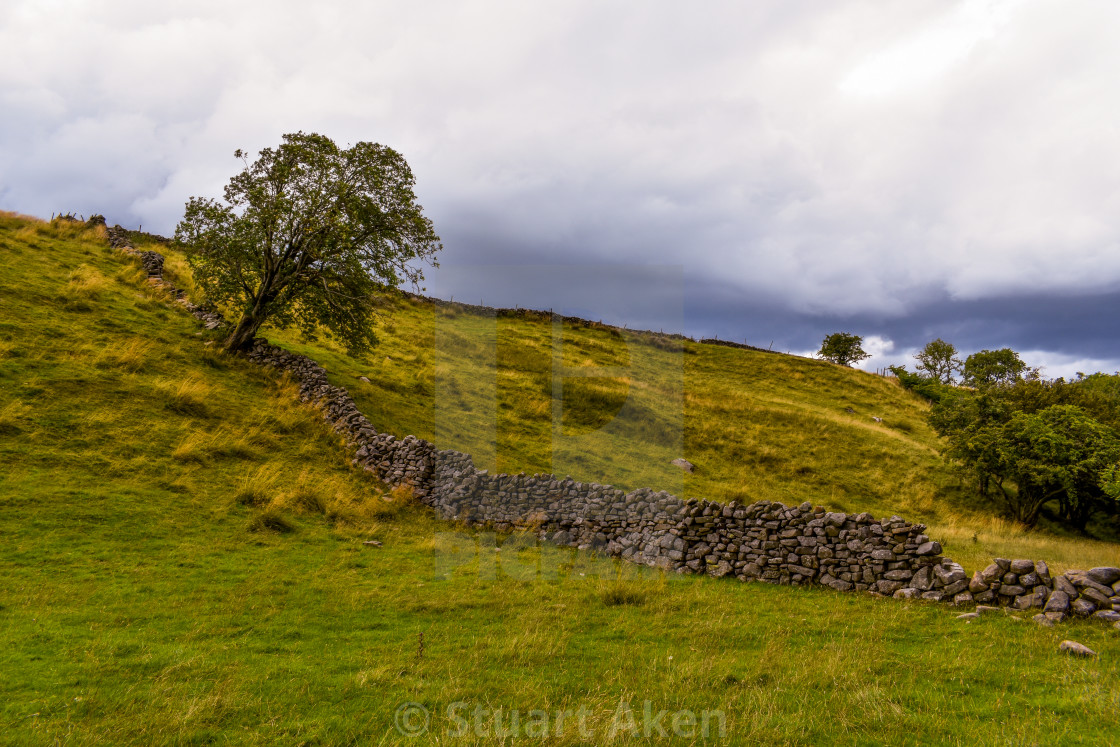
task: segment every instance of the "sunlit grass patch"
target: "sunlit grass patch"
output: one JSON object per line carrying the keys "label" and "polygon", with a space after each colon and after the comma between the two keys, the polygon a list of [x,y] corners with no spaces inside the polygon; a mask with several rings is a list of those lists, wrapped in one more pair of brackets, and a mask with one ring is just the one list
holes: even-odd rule
{"label": "sunlit grass patch", "polygon": [[139,337],[118,339],[100,346],[96,351],[97,355],[95,365],[99,368],[115,369],[133,373],[139,372],[148,364],[154,353],[154,347],[151,342]]}
{"label": "sunlit grass patch", "polygon": [[59,296],[63,303],[65,309],[72,311],[88,311],[92,308],[91,304],[97,300],[106,287],[108,281],[96,268],[83,264],[70,273],[68,282],[62,289]]}
{"label": "sunlit grass patch", "polygon": [[157,390],[163,401],[163,407],[167,410],[179,414],[202,418],[210,417],[211,413],[207,402],[212,391],[211,387],[198,378],[192,377],[176,381],[162,381],[157,386]]}
{"label": "sunlit grass patch", "polygon": [[221,428],[214,432],[195,431],[186,436],[176,445],[171,453],[172,459],[184,463],[206,464],[214,460],[230,459],[235,460],[257,460],[261,455],[247,439],[244,433],[238,433],[226,428]]}

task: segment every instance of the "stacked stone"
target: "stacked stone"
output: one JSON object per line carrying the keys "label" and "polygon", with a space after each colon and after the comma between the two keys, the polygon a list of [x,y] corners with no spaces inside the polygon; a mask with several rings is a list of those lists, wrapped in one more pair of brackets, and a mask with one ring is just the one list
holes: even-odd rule
{"label": "stacked stone", "polygon": [[131,255],[140,258],[142,264],[148,275],[149,279],[162,281],[163,266],[165,261],[163,255],[153,251],[142,251],[135,248],[130,240],[128,232],[118,224],[107,229],[108,239],[110,246]]}
{"label": "stacked stone", "polygon": [[1042,610],[1047,618],[1059,622],[1071,614],[1082,617],[1095,617],[1111,622],[1120,621],[1120,568],[1110,567],[1097,567],[1087,571],[1077,570],[1068,570],[1054,580],[1053,589]]}
{"label": "stacked stone", "polygon": [[426,497],[431,485],[435,450],[430,443],[410,435],[399,441],[392,435],[380,433],[359,410],[346,389],[329,384],[325,369],[307,357],[286,351],[257,338],[247,355],[254,362],[275,367],[290,373],[299,385],[301,400],[316,405],[328,423],[356,450],[354,462],[390,485],[410,485],[419,497]]}
{"label": "stacked stone", "polygon": [[876,521],[868,514],[830,513],[807,502],[793,508],[765,500],[748,506],[695,499],[683,500],[667,493],[644,489],[626,493],[610,486],[559,479],[552,475],[493,475],[473,469],[469,456],[454,452],[439,452],[431,503],[443,517],[499,528],[540,526],[541,537],[554,543],[604,551],[609,555],[682,573],[701,573],[782,584],[819,583],[840,590],[862,590],[890,596],[917,583],[915,597],[967,601],[967,578],[960,567],[940,558],[941,545],[928,539],[922,525],[911,525],[897,517]]}
{"label": "stacked stone", "polygon": [[969,590],[973,595],[974,601],[984,604],[993,604],[1021,610],[1044,607],[1054,586],[1046,562],[1026,559],[1013,559],[997,558],[983,570],[975,573],[969,583]]}
{"label": "stacked stone", "polygon": [[[443,517],[499,529],[530,528],[548,542],[604,552],[626,560],[681,573],[699,573],[780,584],[819,584],[841,591],[861,591],[898,598],[920,598],[938,602],[998,604],[1019,609],[1041,607],[1046,618],[1057,622],[1071,614],[1120,622],[1120,568],[1104,567],[1083,571],[1069,571],[1052,580],[1044,561],[998,559],[969,579],[960,565],[940,555],[943,548],[924,534],[925,526],[910,524],[896,516],[876,521],[871,515],[828,512],[807,502],[791,507],[765,500],[749,505],[686,499],[645,488],[626,493],[614,487],[543,474],[493,475],[475,468],[469,455],[450,450],[438,452],[431,443],[410,435],[401,440],[379,431],[362,415],[345,388],[330,385],[325,369],[307,357],[285,351],[258,338],[247,355],[250,360],[289,372],[298,382],[301,400],[318,406],[328,423],[355,448],[354,462],[390,485],[408,485]],[[135,250],[124,229],[118,226],[108,229],[110,245],[141,258],[152,280],[171,289],[184,305],[211,330],[226,324],[217,310],[188,303],[181,292],[162,280],[163,255]]]}

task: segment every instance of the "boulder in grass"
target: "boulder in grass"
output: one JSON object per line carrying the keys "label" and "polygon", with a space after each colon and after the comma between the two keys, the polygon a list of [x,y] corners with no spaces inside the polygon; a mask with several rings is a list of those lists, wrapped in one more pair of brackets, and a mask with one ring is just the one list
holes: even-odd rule
{"label": "boulder in grass", "polygon": [[1053,620],[1042,613],[1038,613],[1031,619],[1038,624],[1044,627],[1054,627],[1055,623]]}
{"label": "boulder in grass", "polygon": [[1108,622],[1113,623],[1120,622],[1120,612],[1109,610],[1099,610],[1094,613],[1092,617]]}
{"label": "boulder in grass", "polygon": [[692,473],[695,471],[695,466],[690,462],[682,458],[677,458],[671,461],[671,464],[678,467],[687,472]]}
{"label": "boulder in grass", "polygon": [[1096,652],[1080,643],[1070,640],[1063,640],[1059,646],[1059,650],[1073,656],[1089,658],[1097,656]]}

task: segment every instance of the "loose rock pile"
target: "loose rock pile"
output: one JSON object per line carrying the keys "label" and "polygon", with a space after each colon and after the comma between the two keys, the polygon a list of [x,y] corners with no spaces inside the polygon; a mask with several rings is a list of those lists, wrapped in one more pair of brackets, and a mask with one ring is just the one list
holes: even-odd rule
{"label": "loose rock pile", "polygon": [[[411,435],[403,439],[379,431],[358,409],[347,390],[329,383],[325,369],[307,357],[289,352],[257,339],[248,354],[250,360],[286,371],[298,382],[301,400],[319,408],[327,422],[355,449],[354,463],[391,486],[407,485],[442,517],[501,530],[530,529],[543,541],[590,550],[672,572],[702,574],[780,584],[819,584],[841,591],[861,591],[884,596],[964,604],[998,605],[1023,610],[1039,607],[1050,624],[1074,615],[1120,622],[1120,568],[1069,571],[1052,579],[1044,561],[998,559],[970,579],[960,565],[941,555],[942,546],[925,535],[925,527],[896,517],[875,520],[871,515],[830,512],[806,502],[794,507],[764,500],[748,505],[679,498],[666,492],[644,488],[628,492],[609,486],[542,474],[492,475],[475,467],[469,454],[442,449]],[[210,330],[226,325],[218,311],[195,305],[162,279],[163,257],[155,252],[136,250],[122,227],[108,228],[110,245],[141,258],[152,282],[165,286]]]}

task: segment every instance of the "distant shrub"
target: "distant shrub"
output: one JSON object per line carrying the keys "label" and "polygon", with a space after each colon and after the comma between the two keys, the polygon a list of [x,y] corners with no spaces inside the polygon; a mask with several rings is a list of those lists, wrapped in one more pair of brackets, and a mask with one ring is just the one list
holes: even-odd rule
{"label": "distant shrub", "polygon": [[916,393],[935,403],[940,401],[945,393],[947,386],[935,378],[907,371],[904,366],[889,366],[891,371],[897,378],[900,384],[906,389]]}

